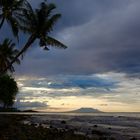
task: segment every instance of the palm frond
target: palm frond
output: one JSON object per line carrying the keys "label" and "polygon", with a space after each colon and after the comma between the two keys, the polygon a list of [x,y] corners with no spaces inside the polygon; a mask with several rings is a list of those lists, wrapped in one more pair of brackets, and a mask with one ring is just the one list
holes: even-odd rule
{"label": "palm frond", "polygon": [[14,9],[12,10],[18,11],[19,9],[19,12],[22,8],[23,10],[23,6],[25,2],[25,0],[21,0],[17,1],[12,1],[14,2],[12,8]]}
{"label": "palm frond", "polygon": [[55,4],[52,3],[48,4],[46,2],[42,2],[40,5],[40,10],[45,12],[47,19],[49,17],[52,12],[52,9],[53,11],[56,7]]}
{"label": "palm frond", "polygon": [[49,18],[45,25],[45,27],[44,27],[47,32],[48,33],[52,31],[53,29],[53,27],[54,25],[61,16],[61,14],[57,14],[53,15],[50,19]]}
{"label": "palm frond", "polygon": [[33,9],[30,3],[26,0],[24,2],[24,6],[25,5],[27,11],[29,11],[33,13],[34,10]]}
{"label": "palm frond", "polygon": [[[19,28],[18,23],[19,21],[17,19],[17,14],[19,14],[21,16],[20,14],[22,14],[23,17],[23,10],[27,10],[26,9],[27,4],[29,8],[29,2],[28,4],[27,0],[0,0],[0,7],[1,7],[5,10],[1,10],[2,13],[0,17],[1,19],[3,18],[6,19],[6,20],[9,24],[12,30],[14,36],[17,37],[18,40],[18,32]],[[1,25],[0,27],[2,27],[4,21],[2,19],[1,23],[0,25]]]}
{"label": "palm frond", "polygon": [[49,45],[53,47],[55,47],[61,49],[66,49],[68,47],[59,41],[49,36],[48,37],[47,35],[46,40],[47,45]]}
{"label": "palm frond", "polygon": [[[10,64],[11,62],[19,52],[15,47],[15,43],[11,42],[13,41],[7,38],[1,43],[3,44],[0,44],[0,72],[4,70],[5,70],[5,67],[6,69],[9,64],[10,66],[7,70],[12,71],[10,72],[14,72],[14,68],[12,64],[11,66]],[[20,60],[18,58],[15,62],[18,64],[20,64]]]}
{"label": "palm frond", "polygon": [[54,10],[56,8],[55,4],[51,3],[49,5],[48,3],[47,14],[48,18],[49,17],[53,9]]}
{"label": "palm frond", "polygon": [[19,30],[18,28],[18,24],[17,20],[13,17],[9,17],[9,19],[7,19],[7,21],[10,25],[14,36],[18,38],[18,34]]}
{"label": "palm frond", "polygon": [[18,59],[17,58],[15,62],[19,65],[20,65],[20,60]]}
{"label": "palm frond", "polygon": [[4,23],[5,19],[5,17],[1,17],[0,28],[1,29]]}
{"label": "palm frond", "polygon": [[0,19],[4,18],[3,17],[3,14],[0,14]]}

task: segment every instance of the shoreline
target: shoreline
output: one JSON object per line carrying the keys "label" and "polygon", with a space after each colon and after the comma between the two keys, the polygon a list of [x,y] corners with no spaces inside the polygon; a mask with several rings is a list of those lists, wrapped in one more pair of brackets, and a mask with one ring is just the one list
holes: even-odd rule
{"label": "shoreline", "polygon": [[94,116],[92,117],[97,116],[97,117],[99,116],[118,117],[133,117],[140,118],[140,112],[108,112],[92,113],[77,113],[61,112],[45,112],[31,111],[33,112],[23,111],[23,112],[21,111],[19,112],[0,112],[0,115],[6,115],[4,114],[11,115],[54,115],[58,116],[57,115],[61,116],[65,115],[63,116],[87,116],[91,117]]}
{"label": "shoreline", "polygon": [[[40,128],[45,134],[47,128],[47,131],[57,130],[57,134],[59,138],[59,134],[62,131],[67,134],[71,133],[74,137],[78,135],[78,136],[88,138],[91,140],[95,138],[98,140],[100,137],[105,138],[107,138],[113,140],[130,140],[134,138],[136,138],[133,140],[137,140],[140,139],[140,118],[136,117],[121,116],[115,117],[117,116],[77,116],[63,115],[55,114],[57,115],[51,114],[27,114],[29,115],[23,114],[11,114],[13,115],[7,114],[3,114],[5,115],[0,114],[1,123],[4,123],[1,121],[7,117],[8,117],[6,121],[9,121],[9,126],[10,124],[10,118],[12,121],[14,117],[16,121],[18,119],[20,123],[19,127],[25,126],[27,130],[31,127],[38,131],[39,131]],[[5,117],[5,118],[2,117],[6,116]]]}

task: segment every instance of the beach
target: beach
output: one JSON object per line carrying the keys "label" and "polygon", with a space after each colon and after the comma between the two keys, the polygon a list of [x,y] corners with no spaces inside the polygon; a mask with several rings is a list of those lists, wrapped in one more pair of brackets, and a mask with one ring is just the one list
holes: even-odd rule
{"label": "beach", "polygon": [[86,135],[90,137],[94,137],[99,131],[99,135],[107,135],[115,138],[118,140],[135,138],[140,139],[140,118],[138,117],[119,116],[93,116],[79,115],[81,116],[67,115],[48,115],[44,116],[40,115],[38,116],[32,116],[30,121],[32,122],[30,123],[38,123],[43,125],[47,127],[51,125],[52,127],[62,129],[70,129],[75,130],[75,133]]}
{"label": "beach", "polygon": [[[7,120],[12,120],[20,122],[18,127],[20,128],[21,126],[27,129],[27,130],[31,127],[32,127],[32,131],[42,131],[40,135],[43,135],[45,131],[53,131],[51,132],[55,134],[54,139],[60,138],[61,140],[61,136],[62,136],[64,140],[64,135],[68,135],[67,138],[72,136],[70,135],[72,135],[73,139],[77,140],[77,135],[80,140],[85,139],[94,140],[99,139],[108,140],[140,140],[140,119],[139,114],[137,115],[133,115],[130,117],[127,115],[119,115],[121,114],[115,115],[111,115],[107,114],[103,115],[103,114],[90,115],[76,114],[78,115],[72,114],[50,114],[52,113],[45,114],[41,114],[33,113],[35,114],[29,113],[30,114],[24,113],[26,114],[14,114],[10,115],[8,114],[4,115],[0,114],[1,121],[1,125],[5,122],[1,120],[7,117]],[[13,123],[12,128],[16,129]],[[58,135],[61,133],[63,133],[63,135]],[[53,136],[52,138],[49,140],[52,140]],[[14,123],[17,124],[17,122]],[[13,122],[8,122],[11,123]],[[16,136],[16,131],[15,134]],[[47,134],[46,137],[47,139]]]}

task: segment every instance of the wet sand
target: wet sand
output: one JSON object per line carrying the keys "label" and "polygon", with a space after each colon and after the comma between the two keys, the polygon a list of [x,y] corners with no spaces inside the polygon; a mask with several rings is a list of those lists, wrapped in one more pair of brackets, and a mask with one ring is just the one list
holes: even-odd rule
{"label": "wet sand", "polygon": [[79,116],[61,115],[32,115],[30,119],[28,121],[33,124],[38,124],[43,126],[44,127],[51,127],[59,129],[63,129],[74,130],[75,133],[85,135],[89,137],[94,137],[97,135],[105,135],[110,137],[114,137],[117,140],[128,140],[134,138],[140,140],[140,119],[139,117],[113,116]]}

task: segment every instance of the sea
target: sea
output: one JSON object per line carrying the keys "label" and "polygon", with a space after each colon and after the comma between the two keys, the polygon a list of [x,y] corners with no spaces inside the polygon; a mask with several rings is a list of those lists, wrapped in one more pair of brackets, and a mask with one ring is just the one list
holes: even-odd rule
{"label": "sea", "polygon": [[64,115],[69,116],[106,116],[121,117],[121,116],[124,117],[122,116],[127,117],[133,117],[140,118],[140,112],[113,112],[97,113],[62,113],[56,112],[58,113],[54,112],[0,112],[0,115],[5,114],[12,115],[16,115],[14,114],[19,115],[55,115],[66,116]]}

